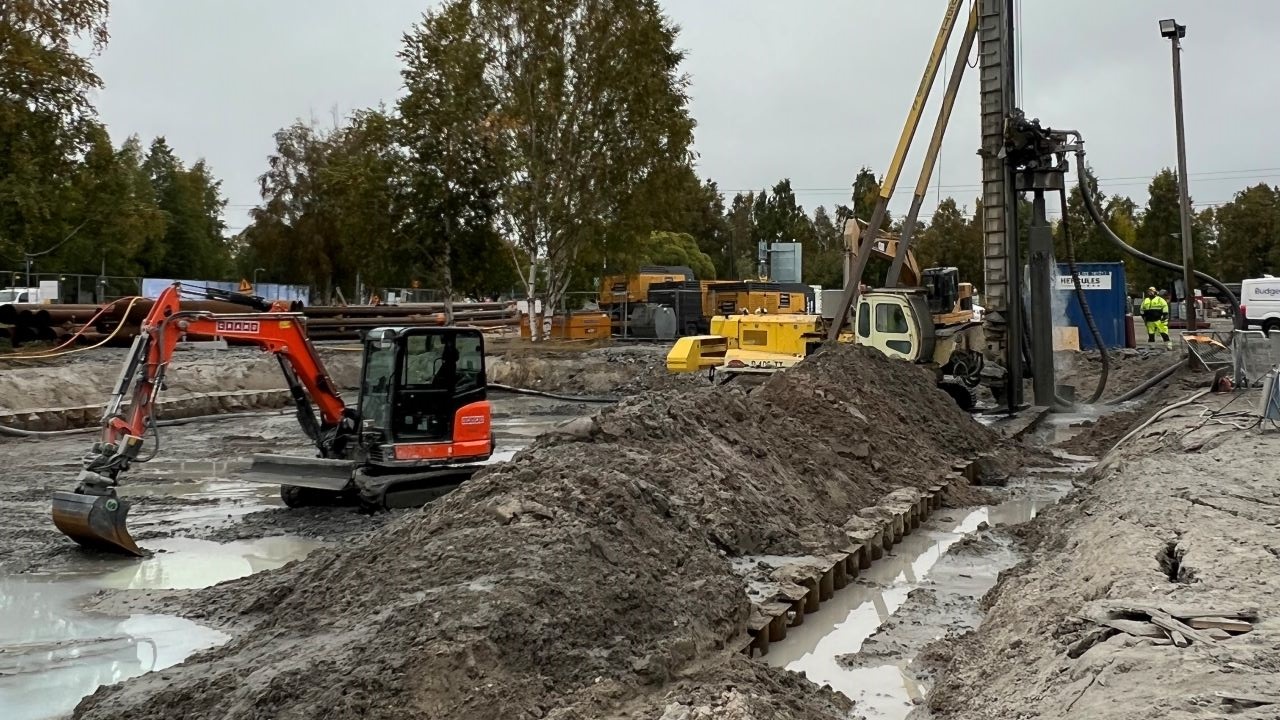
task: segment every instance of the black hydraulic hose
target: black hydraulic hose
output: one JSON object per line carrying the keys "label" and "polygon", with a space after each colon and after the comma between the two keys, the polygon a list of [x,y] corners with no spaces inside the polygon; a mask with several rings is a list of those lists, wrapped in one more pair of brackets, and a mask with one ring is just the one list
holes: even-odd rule
{"label": "black hydraulic hose", "polygon": [[1163,370],[1131,390],[1122,395],[1108,401],[1106,405],[1117,405],[1133,399],[1141,395],[1171,376],[1179,369],[1187,365],[1183,360]]}
{"label": "black hydraulic hose", "polygon": [[1094,341],[1101,354],[1101,371],[1093,393],[1085,404],[1094,404],[1100,399],[1105,389],[1109,374],[1110,366],[1109,354],[1088,303],[1080,279],[1075,257],[1074,243],[1070,231],[1070,223],[1066,220],[1067,199],[1065,187],[1059,189],[1061,207],[1064,215],[1063,228],[1069,270],[1073,281],[1074,291],[1083,315]]}
{"label": "black hydraulic hose", "polygon": [[[1125,252],[1143,261],[1164,269],[1179,272],[1183,271],[1183,266],[1155,257],[1130,246],[1110,229],[1095,203],[1088,189],[1084,160],[1083,142],[1077,151],[1077,167],[1082,197],[1086,208],[1093,220],[1108,240]],[[1239,317],[1239,300],[1222,282],[1198,270],[1194,272],[1196,277],[1214,286],[1231,304],[1234,317]]]}
{"label": "black hydraulic hose", "polygon": [[540,397],[571,402],[577,402],[607,404],[611,404],[619,402],[621,398],[609,397],[579,396],[565,395],[489,382],[487,385],[488,389],[507,393]]}

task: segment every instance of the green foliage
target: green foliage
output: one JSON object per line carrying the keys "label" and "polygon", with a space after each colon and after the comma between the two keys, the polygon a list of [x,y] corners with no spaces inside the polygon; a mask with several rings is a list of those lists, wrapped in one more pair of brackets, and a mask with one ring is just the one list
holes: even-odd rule
{"label": "green foliage", "polygon": [[[864,166],[859,171],[854,181],[852,189],[852,205],[851,210],[854,217],[865,222],[869,222],[878,203],[881,186],[873,171],[868,167]],[[883,228],[888,228],[893,225],[892,214],[886,211]]]}
{"label": "green foliage", "polygon": [[446,62],[438,72],[457,76],[442,82],[453,87],[469,87],[467,95],[489,102],[492,160],[499,171],[498,201],[500,228],[536,267],[539,284],[527,291],[544,297],[553,308],[585,268],[602,268],[612,251],[654,230],[646,213],[630,212],[630,200],[649,180],[689,164],[693,122],[688,113],[687,78],[678,71],[684,54],[675,49],[676,30],[654,0],[453,0],[440,7],[442,15],[459,15],[456,31],[433,38],[443,55],[464,54],[483,48],[479,78]]}
{"label": "green foliage", "polygon": [[1276,274],[1280,264],[1280,188],[1259,184],[1237,193],[1234,199],[1217,209],[1213,219],[1217,237],[1214,270],[1219,274],[1218,279],[1224,282],[1237,282],[1245,278],[1258,277],[1264,274]]}
{"label": "green foliage", "polygon": [[176,278],[218,278],[226,276],[230,269],[230,253],[223,235],[225,227],[221,217],[225,202],[220,193],[220,181],[215,180],[203,160],[188,168],[175,155],[162,136],[153,142],[142,164],[154,190],[156,203],[166,220],[165,231],[160,241],[139,258],[143,273],[154,276]]}
{"label": "green foliage", "polygon": [[[1138,226],[1134,245],[1137,249],[1164,260],[1180,264],[1182,257],[1181,222],[1178,181],[1174,172],[1166,168],[1156,175],[1149,186],[1149,199]],[[1137,289],[1152,286],[1159,288],[1169,287],[1174,280],[1182,278],[1180,273],[1161,269],[1146,263],[1133,263],[1130,268],[1131,285]],[[1208,259],[1208,231],[1203,225],[1193,222],[1192,243],[1195,258]]]}
{"label": "green foliage", "polygon": [[[1067,257],[1066,237],[1069,231],[1077,262],[1115,262],[1124,260],[1128,255],[1106,238],[1104,233],[1095,223],[1085,207],[1079,183],[1068,192],[1066,212],[1055,228],[1055,256],[1063,263]],[[1098,188],[1097,177],[1087,167],[1085,173],[1090,190],[1090,196],[1100,209],[1109,226],[1119,233],[1117,215],[1119,211],[1127,211],[1127,232],[1133,235],[1132,202],[1128,198],[1118,197],[1108,199]],[[1134,239],[1120,236],[1128,242]]]}
{"label": "green foliage", "polygon": [[824,206],[820,206],[815,210],[812,225],[812,247],[806,249],[804,260],[804,283],[812,285],[819,285],[825,288],[837,288],[842,286],[844,249],[841,231]]}
{"label": "green foliage", "polygon": [[699,280],[716,280],[716,269],[711,257],[699,249],[696,239],[688,233],[663,232],[653,232],[644,246],[644,260],[643,265],[683,266],[691,268]]}
{"label": "green foliage", "polygon": [[16,266],[25,252],[40,252],[64,239],[76,226],[66,216],[72,179],[77,173],[77,158],[94,144],[98,128],[89,96],[103,84],[94,72],[89,56],[72,50],[73,45],[86,46],[92,54],[104,47],[108,37],[106,28],[107,0],[42,0],[38,2],[8,0],[0,4],[0,91],[5,99],[0,104],[0,261]]}
{"label": "green foliage", "polygon": [[0,266],[19,267],[31,256],[36,272],[132,274],[143,273],[182,277],[222,277],[229,268],[229,250],[223,238],[222,212],[225,206],[217,181],[202,161],[187,168],[160,138],[145,153],[137,138],[130,138],[116,150],[105,127],[98,122],[90,98],[102,85],[90,59],[107,44],[107,0],[11,0],[0,3],[0,88],[6,100],[0,104]]}

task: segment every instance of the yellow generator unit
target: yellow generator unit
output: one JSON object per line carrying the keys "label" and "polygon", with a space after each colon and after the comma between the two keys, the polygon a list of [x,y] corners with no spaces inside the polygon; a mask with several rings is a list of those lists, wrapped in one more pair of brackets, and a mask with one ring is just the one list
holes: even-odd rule
{"label": "yellow generator unit", "polygon": [[649,288],[651,284],[667,282],[694,281],[694,275],[691,269],[681,266],[645,266],[635,274],[606,276],[601,279],[598,303],[602,309],[625,305],[634,305],[648,302]]}
{"label": "yellow generator unit", "polygon": [[776,315],[759,314],[717,316],[712,318],[710,335],[679,338],[667,357],[668,370],[676,373],[712,369],[729,372],[769,373],[795,364],[814,351],[824,340],[822,317],[814,315]]}

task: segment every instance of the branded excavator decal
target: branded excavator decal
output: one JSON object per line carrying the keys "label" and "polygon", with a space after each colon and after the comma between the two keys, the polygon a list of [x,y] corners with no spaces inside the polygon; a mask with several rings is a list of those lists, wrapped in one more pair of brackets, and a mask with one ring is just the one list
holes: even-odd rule
{"label": "branded excavator decal", "polygon": [[231,333],[260,334],[260,324],[258,321],[222,320],[217,320],[215,330],[220,333],[226,332]]}

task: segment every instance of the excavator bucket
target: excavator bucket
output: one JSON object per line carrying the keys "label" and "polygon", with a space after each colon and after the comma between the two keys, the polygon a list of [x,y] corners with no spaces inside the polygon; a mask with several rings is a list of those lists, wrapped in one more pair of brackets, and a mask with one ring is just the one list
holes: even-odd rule
{"label": "excavator bucket", "polygon": [[126,527],[126,517],[131,504],[113,494],[97,495],[61,491],[53,494],[52,516],[56,527],[63,533],[84,547],[97,550],[141,556],[145,555],[132,538]]}

